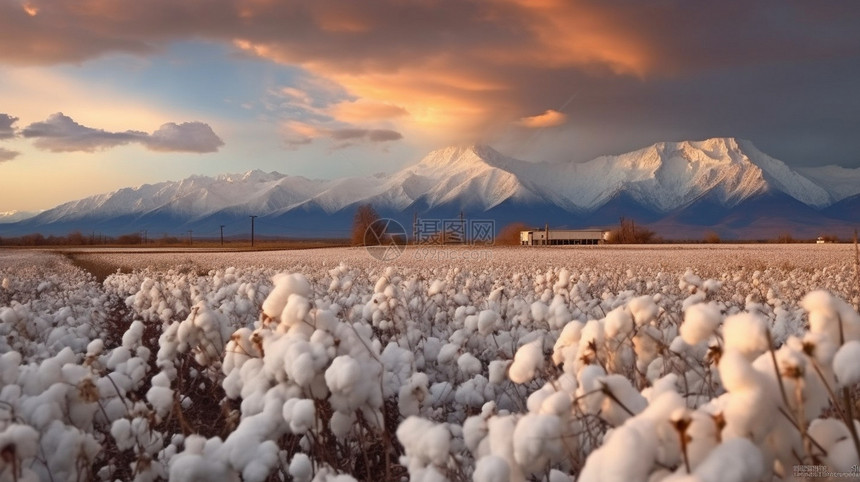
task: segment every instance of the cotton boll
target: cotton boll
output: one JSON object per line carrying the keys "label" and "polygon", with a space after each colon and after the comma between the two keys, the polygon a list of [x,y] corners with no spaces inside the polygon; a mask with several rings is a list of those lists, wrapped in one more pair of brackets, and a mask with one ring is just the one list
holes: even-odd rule
{"label": "cotton boll", "polygon": [[414,373],[400,389],[398,397],[398,407],[400,412],[404,417],[412,415],[418,415],[422,404],[428,395],[428,378],[426,374],[420,373]]}
{"label": "cotton boll", "polygon": [[[18,479],[17,474],[13,474],[11,470],[7,470],[7,464],[19,467],[29,460],[35,457],[38,453],[39,433],[30,426],[16,423],[6,424],[0,434],[0,453],[4,454],[0,462],[0,475],[4,475],[4,480],[9,480]],[[14,463],[11,458],[16,459]]]}
{"label": "cotton boll", "polygon": [[758,447],[745,438],[736,438],[726,441],[716,447],[698,467],[693,474],[702,482],[743,482],[761,480],[765,473],[766,468],[763,456]]}
{"label": "cotton boll", "polygon": [[712,304],[699,303],[688,308],[685,313],[684,321],[679,330],[681,338],[689,345],[695,345],[708,339],[719,325],[721,318],[720,310]]}
{"label": "cotton boll", "polygon": [[494,360],[490,362],[488,370],[489,374],[488,378],[490,383],[494,385],[498,385],[502,383],[505,379],[506,374],[508,367],[511,362],[507,360]]}
{"label": "cotton boll", "polygon": [[167,387],[153,385],[147,392],[146,397],[155,410],[159,417],[164,417],[173,409],[174,391]]}
{"label": "cotton boll", "polygon": [[[400,424],[396,432],[397,438],[403,446],[407,458],[415,460],[418,467],[425,467],[430,464],[444,465],[449,457],[449,449],[451,441],[451,433],[444,425],[434,423],[428,420],[413,416],[409,417]],[[410,471],[414,464],[409,463]]]}
{"label": "cotton boll", "polygon": [[632,299],[627,306],[634,319],[635,325],[640,326],[649,324],[656,319],[659,313],[659,308],[654,301],[654,297],[645,295],[647,296],[640,296]]}
{"label": "cotton boll", "polygon": [[115,420],[111,426],[111,434],[114,439],[119,450],[127,450],[133,447],[135,441],[131,429],[131,425],[130,420],[123,418]]}
{"label": "cotton boll", "polygon": [[489,335],[495,330],[499,321],[499,314],[492,310],[483,310],[478,314],[477,323],[478,332],[483,335]]}
{"label": "cotton boll", "polygon": [[601,378],[598,382],[604,392],[604,396],[601,407],[601,416],[613,426],[618,426],[633,415],[627,412],[631,412],[635,415],[643,411],[647,407],[647,402],[643,396],[635,389],[625,377],[621,375],[613,374]]}
{"label": "cotton boll", "polygon": [[860,341],[851,340],[840,347],[833,359],[833,369],[840,387],[845,387],[860,383]]}
{"label": "cotton boll", "polygon": [[482,366],[480,360],[470,353],[466,352],[458,357],[457,364],[460,371],[462,373],[468,378],[469,378],[482,372]]}
{"label": "cotton boll", "polygon": [[541,340],[536,340],[523,346],[518,349],[508,372],[510,379],[515,383],[526,383],[532,380],[543,364],[544,358]]}
{"label": "cotton boll", "polygon": [[441,364],[448,364],[454,361],[458,354],[460,349],[459,345],[451,343],[448,343],[441,347],[437,357],[437,362]]}
{"label": "cotton boll", "polygon": [[645,481],[656,457],[656,441],[647,435],[652,432],[653,428],[649,422],[633,420],[611,432],[602,446],[590,454],[577,480],[583,482],[610,482]]}
{"label": "cotton boll", "polygon": [[510,466],[505,458],[494,455],[487,455],[477,460],[475,470],[472,478],[473,482],[506,482],[510,481]]}
{"label": "cotton boll", "polygon": [[287,400],[283,407],[283,418],[289,423],[291,432],[295,434],[303,434],[314,427],[316,418],[316,412],[313,400],[292,398]]}
{"label": "cotton boll", "polygon": [[527,472],[533,473],[544,470],[548,464],[554,463],[560,459],[563,453],[562,424],[557,416],[529,413],[519,420],[513,434],[513,447],[514,459]]}
{"label": "cotton boll", "polygon": [[842,337],[846,340],[860,340],[860,316],[848,305],[843,301],[822,290],[818,290],[809,293],[801,300],[800,304],[809,314],[809,320],[810,332],[824,334],[836,345],[841,344],[840,333],[840,323],[842,327]]}
{"label": "cotton boll", "polygon": [[128,350],[131,350],[140,344],[144,331],[145,326],[143,322],[139,320],[134,320],[123,335],[122,340],[122,346]]}
{"label": "cotton boll", "polygon": [[741,313],[727,317],[723,325],[723,336],[726,349],[735,349],[749,360],[755,359],[760,354],[771,347],[768,340],[766,320],[757,315],[750,313]]}
{"label": "cotton boll", "polygon": [[289,465],[288,472],[295,482],[310,482],[313,475],[313,467],[310,459],[305,453],[296,453],[293,457]]}
{"label": "cotton boll", "polygon": [[621,306],[609,312],[604,321],[604,328],[606,337],[613,339],[620,340],[627,336],[633,328],[633,318],[626,306]]}

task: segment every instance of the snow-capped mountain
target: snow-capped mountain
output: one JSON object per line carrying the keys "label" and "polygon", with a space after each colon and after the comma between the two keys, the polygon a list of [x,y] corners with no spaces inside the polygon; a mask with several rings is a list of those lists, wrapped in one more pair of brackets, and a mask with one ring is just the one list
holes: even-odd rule
{"label": "snow-capped mountain", "polygon": [[529,162],[511,158],[483,145],[449,147],[431,152],[420,161],[390,175],[322,180],[257,171],[213,177],[195,176],[176,182],[166,182],[121,190],[66,203],[21,222],[5,225],[0,232],[62,232],[74,229],[112,232],[148,230],[174,232],[195,228],[205,233],[222,224],[243,223],[251,213],[261,218],[263,229],[273,234],[339,236],[348,231],[349,221],[357,205],[370,202],[381,214],[410,222],[413,213],[426,217],[451,218],[463,210],[472,218],[495,219],[499,225],[516,220],[538,225],[574,226],[615,224],[619,215],[635,217],[685,237],[706,225],[738,237],[779,219],[788,231],[794,228],[816,231],[838,229],[855,216],[844,216],[839,205],[853,206],[860,191],[860,171],[831,166],[796,170],[758,150],[751,142],[726,137],[701,141],[661,142],[626,154],[600,157],[584,163],[551,163]]}

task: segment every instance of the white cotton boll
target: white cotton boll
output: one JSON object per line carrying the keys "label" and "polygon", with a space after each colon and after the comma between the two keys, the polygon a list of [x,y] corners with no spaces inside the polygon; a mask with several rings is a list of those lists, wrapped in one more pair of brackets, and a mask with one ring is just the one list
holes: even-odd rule
{"label": "white cotton boll", "polygon": [[122,340],[122,346],[127,349],[130,350],[140,344],[144,332],[145,324],[140,320],[134,320],[123,335]]}
{"label": "white cotton boll", "polygon": [[[553,348],[553,352],[552,359],[554,364],[558,365],[564,362],[569,362],[569,355],[576,355],[575,349],[580,340],[583,324],[577,321],[570,321],[563,328]],[[566,348],[571,346],[574,347],[573,353],[568,354]]]}
{"label": "white cotton boll", "polygon": [[448,343],[441,347],[437,357],[437,362],[441,364],[448,364],[452,362],[457,356],[460,349],[459,345]]}
{"label": "white cotton boll", "polygon": [[419,372],[420,373],[414,373],[400,389],[398,397],[398,407],[400,412],[404,417],[419,414],[421,406],[428,395],[428,385],[429,381],[427,375]]}
{"label": "white cotton boll", "polygon": [[510,467],[506,459],[502,457],[494,455],[487,455],[477,460],[475,470],[472,478],[473,482],[510,482]]}
{"label": "white cotton boll", "polygon": [[4,475],[3,480],[18,480],[10,470],[6,471],[4,465],[12,463],[7,457],[15,457],[19,464],[24,462],[36,456],[38,452],[39,434],[35,429],[27,425],[12,423],[8,425],[4,424],[4,428],[0,433],[0,451],[4,455],[0,462],[0,475]]}
{"label": "white cotton boll", "polygon": [[291,294],[297,294],[301,296],[307,296],[311,294],[310,286],[305,277],[300,274],[287,274],[283,273],[275,276],[272,279],[274,286],[272,290],[267,297],[262,306],[262,312],[271,319],[278,319],[281,315],[286,305]]}
{"label": "white cotton boll", "polygon": [[545,321],[547,317],[548,311],[548,307],[543,302],[537,301],[532,303],[530,308],[531,316],[535,323],[540,323]]}
{"label": "white cotton boll", "polygon": [[489,335],[495,330],[500,319],[498,313],[492,310],[482,310],[478,315],[478,332],[483,335]]}
{"label": "white cotton boll", "polygon": [[645,325],[650,323],[656,319],[659,313],[659,308],[654,301],[654,297],[645,295],[634,298],[629,302],[627,306],[630,311],[636,325],[639,326]]}
{"label": "white cotton boll", "polygon": [[296,453],[293,457],[289,465],[288,472],[295,482],[310,482],[313,475],[313,467],[310,459],[305,453]]}
{"label": "white cotton boll", "polygon": [[102,339],[98,338],[91,341],[87,346],[87,351],[86,355],[88,358],[93,357],[97,357],[103,352],[104,348],[104,343]]}
{"label": "white cotton boll", "polygon": [[826,334],[834,344],[840,344],[840,322],[842,326],[842,337],[846,340],[860,340],[860,316],[851,306],[827,292],[822,290],[818,290],[809,293],[801,300],[800,304],[809,314],[810,332]]}
{"label": "white cotton boll", "polygon": [[440,353],[442,346],[442,342],[438,338],[432,337],[427,337],[424,342],[423,353],[424,351],[424,357],[426,361],[432,363],[436,362]]}
{"label": "white cotton boll", "polygon": [[0,355],[0,386],[6,386],[11,385],[17,381],[20,370],[19,369],[22,359],[21,353],[11,351]]}
{"label": "white cotton boll", "polygon": [[767,321],[760,316],[750,313],[740,313],[726,318],[723,324],[723,336],[726,349],[734,349],[744,355],[748,360],[752,360],[762,353],[770,348],[767,333]]}
{"label": "white cotton boll", "polygon": [[472,334],[478,330],[478,315],[467,315],[463,321],[463,328],[467,333]]}
{"label": "white cotton boll", "polygon": [[646,481],[656,458],[657,445],[653,435],[653,425],[647,421],[639,421],[635,419],[611,432],[602,446],[590,454],[577,480],[581,482],[613,482]]}
{"label": "white cotton boll", "polygon": [[712,304],[699,303],[688,308],[685,313],[684,321],[679,330],[681,338],[689,345],[695,345],[708,339],[719,325],[721,318],[721,314],[718,308]]}
{"label": "white cotton boll", "polygon": [[579,355],[588,355],[592,357],[596,355],[595,348],[600,351],[604,344],[604,329],[601,323],[595,320],[589,320],[582,329],[579,344]]}
{"label": "white cotton boll", "polygon": [[468,378],[469,378],[482,372],[482,366],[480,360],[470,353],[466,352],[459,356],[457,363],[459,370]]}
{"label": "white cotton boll", "polygon": [[438,465],[445,465],[449,456],[451,434],[447,427],[422,418],[412,416],[403,421],[396,430],[397,438],[403,446],[407,457],[415,457],[423,466],[432,463]]}
{"label": "white cotton boll", "polygon": [[624,423],[624,421],[631,417],[630,412],[637,414],[643,411],[647,406],[648,402],[630,383],[623,375],[613,374],[601,378],[598,382],[605,392],[611,393],[612,396],[606,394],[603,399],[601,407],[601,413],[603,418],[613,426],[618,426]]}
{"label": "white cotton boll", "polygon": [[718,369],[723,386],[730,392],[748,389],[757,389],[760,381],[748,359],[745,358],[742,353],[734,349],[728,349],[722,354]]}
{"label": "white cotton boll", "polygon": [[290,294],[287,302],[280,316],[280,324],[277,331],[284,332],[295,326],[300,325],[306,328],[308,335],[313,331],[313,327],[304,323],[310,311],[311,307],[309,300],[304,296],[297,294]]}
{"label": "white cotton boll", "polygon": [[442,280],[437,280],[432,281],[428,290],[427,294],[431,297],[438,294],[443,292],[446,288],[446,283]]}
{"label": "white cotton boll", "polygon": [[736,438],[725,441],[716,447],[693,473],[701,482],[744,482],[761,480],[766,470],[764,458],[759,448],[746,438]]}
{"label": "white cotton boll", "polygon": [[170,388],[153,385],[147,392],[146,397],[158,415],[163,418],[170,412],[173,406],[173,396],[174,392]]}
{"label": "white cotton boll", "polygon": [[488,379],[490,384],[498,385],[504,382],[509,364],[512,363],[508,360],[494,360],[490,362],[488,369],[489,375]]}
{"label": "white cotton boll", "polygon": [[576,397],[579,401],[580,408],[586,413],[591,414],[595,414],[600,408],[603,398],[603,394],[598,392],[602,387],[600,379],[607,374],[600,365],[587,365],[579,371],[578,378],[579,385],[576,391]]}
{"label": "white cotton boll", "polygon": [[702,286],[703,290],[709,294],[713,294],[719,291],[722,287],[722,283],[720,281],[709,279],[703,282]]}
{"label": "white cotton boll", "polygon": [[544,358],[542,347],[542,340],[536,340],[523,346],[518,349],[508,372],[510,379],[515,383],[526,383],[532,380],[536,374],[537,370],[543,366]]}
{"label": "white cotton boll", "polygon": [[286,422],[289,423],[290,429],[293,434],[303,434],[314,427],[316,416],[315,408],[313,400],[291,398],[284,403],[282,414]]}
{"label": "white cotton boll", "polygon": [[354,412],[347,414],[336,410],[332,415],[329,426],[333,433],[338,439],[343,440],[350,432],[355,422],[355,416]]}
{"label": "white cotton boll", "polygon": [[837,352],[833,360],[833,369],[840,387],[846,387],[860,382],[860,342],[852,340],[844,344]]}
{"label": "white cotton boll", "polygon": [[560,459],[563,452],[562,423],[556,415],[542,415],[530,412],[520,419],[514,431],[514,459],[527,472],[536,472],[544,470],[548,464],[554,463]]}
{"label": "white cotton boll", "polygon": [[126,450],[132,448],[135,443],[134,437],[131,430],[131,424],[129,420],[125,418],[122,418],[115,420],[111,426],[111,434],[114,439],[119,450]]}
{"label": "white cotton boll", "polygon": [[609,312],[604,321],[604,329],[607,338],[622,339],[633,329],[633,319],[627,307],[621,306]]}

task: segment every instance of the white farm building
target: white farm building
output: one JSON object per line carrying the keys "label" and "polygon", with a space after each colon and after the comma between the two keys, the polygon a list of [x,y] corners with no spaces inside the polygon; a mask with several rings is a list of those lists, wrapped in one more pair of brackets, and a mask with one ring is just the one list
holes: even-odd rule
{"label": "white farm building", "polygon": [[609,230],[593,229],[578,230],[560,229],[538,229],[534,230],[520,231],[520,237],[521,245],[526,246],[565,245],[592,245],[603,244],[607,239],[609,234]]}

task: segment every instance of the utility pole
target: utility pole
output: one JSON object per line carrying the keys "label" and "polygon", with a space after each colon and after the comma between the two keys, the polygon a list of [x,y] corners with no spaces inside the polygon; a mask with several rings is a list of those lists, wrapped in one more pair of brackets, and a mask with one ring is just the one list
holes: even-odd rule
{"label": "utility pole", "polygon": [[254,245],[254,232],[255,218],[259,216],[253,215],[250,216],[251,220],[251,247],[255,246]]}
{"label": "utility pole", "polygon": [[147,235],[147,230],[143,230],[143,243],[145,246],[148,242]]}
{"label": "utility pole", "polygon": [[462,209],[460,212],[460,230],[462,238],[461,239],[461,244],[466,244],[466,229],[464,219],[464,213]]}
{"label": "utility pole", "polygon": [[549,230],[548,223],[545,223],[545,245],[549,245]]}
{"label": "utility pole", "polygon": [[417,211],[413,211],[413,235],[412,239],[414,244],[418,244],[418,216]]}
{"label": "utility pole", "polygon": [[193,239],[192,235],[193,231],[192,230],[188,230],[189,241],[189,245],[193,245]]}
{"label": "utility pole", "polygon": [[224,229],[225,225],[220,225],[220,243],[222,247],[224,244],[223,231],[223,227]]}

